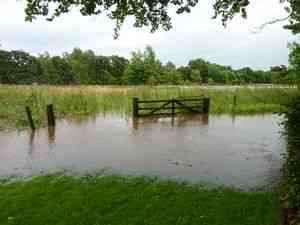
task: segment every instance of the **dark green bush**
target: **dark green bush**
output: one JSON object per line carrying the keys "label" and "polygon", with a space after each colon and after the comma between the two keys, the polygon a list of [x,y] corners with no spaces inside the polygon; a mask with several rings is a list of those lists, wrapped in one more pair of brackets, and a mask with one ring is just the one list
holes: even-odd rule
{"label": "dark green bush", "polygon": [[287,106],[287,110],[284,114],[285,135],[287,142],[287,151],[285,155],[285,163],[283,167],[282,198],[283,196],[284,207],[300,209],[300,94],[297,94],[289,103]]}

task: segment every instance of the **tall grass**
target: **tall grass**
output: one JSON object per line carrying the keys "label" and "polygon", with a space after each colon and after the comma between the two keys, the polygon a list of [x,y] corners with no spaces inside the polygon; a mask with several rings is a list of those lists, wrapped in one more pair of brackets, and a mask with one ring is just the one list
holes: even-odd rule
{"label": "tall grass", "polygon": [[[27,126],[27,120],[24,108],[29,105],[33,112],[33,116],[35,121],[38,126],[44,125],[45,119],[45,109],[47,104],[54,104],[57,118],[69,116],[80,115],[92,115],[103,112],[118,113],[129,116],[131,115],[132,107],[132,98],[137,97],[142,100],[159,99],[167,99],[179,97],[186,97],[203,95],[211,97],[211,113],[215,114],[226,113],[244,114],[255,113],[276,112],[282,110],[282,104],[296,94],[297,90],[292,88],[240,88],[235,90],[231,89],[210,89],[198,88],[168,87],[132,87],[128,88],[112,87],[80,86],[66,87],[42,86],[16,86],[0,85],[0,129],[13,128],[17,127],[19,128]],[[233,101],[235,95],[237,98],[237,104],[234,108]]]}

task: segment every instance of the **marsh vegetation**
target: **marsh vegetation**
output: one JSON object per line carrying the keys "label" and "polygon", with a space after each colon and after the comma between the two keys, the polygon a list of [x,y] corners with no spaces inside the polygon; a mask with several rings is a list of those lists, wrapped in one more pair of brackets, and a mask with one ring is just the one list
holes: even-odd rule
{"label": "marsh vegetation", "polygon": [[[25,106],[29,106],[32,110],[34,119],[38,126],[43,126],[45,122],[45,110],[47,104],[54,104],[57,117],[60,118],[71,116],[85,116],[94,115],[98,113],[116,113],[130,117],[132,110],[132,98],[137,96],[141,100],[169,99],[179,97],[201,96],[202,95],[210,97],[211,101],[210,113],[215,114],[219,114],[223,113],[230,114],[242,114],[269,113],[280,112],[283,108],[283,104],[295,95],[297,89],[293,88],[275,87],[246,88],[248,87],[229,88],[203,88],[200,86],[175,86],[171,87],[165,86],[150,87],[146,86],[68,86],[35,86],[37,85],[22,86],[0,85],[0,103],[2,106],[0,109],[0,128],[4,129],[17,127],[20,128],[28,126],[25,110]],[[234,96],[236,96],[236,105],[234,105]]]}

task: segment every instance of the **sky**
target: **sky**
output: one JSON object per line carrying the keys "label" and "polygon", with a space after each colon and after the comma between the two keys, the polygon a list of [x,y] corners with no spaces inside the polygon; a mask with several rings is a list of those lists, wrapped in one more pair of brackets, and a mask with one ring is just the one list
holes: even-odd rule
{"label": "sky", "polygon": [[200,0],[198,5],[189,14],[179,15],[171,13],[172,17],[173,29],[167,32],[161,30],[151,34],[150,28],[134,28],[132,18],[128,19],[123,26],[118,39],[113,39],[114,22],[103,16],[82,17],[76,9],[70,13],[50,22],[41,17],[31,23],[25,21],[24,6],[25,0],[0,0],[0,41],[2,49],[11,50],[23,50],[35,55],[48,52],[52,55],[61,55],[65,52],[70,52],[73,48],[78,47],[84,50],[90,49],[100,55],[118,55],[129,58],[132,51],[142,50],[148,45],[153,47],[159,59],[163,62],[171,61],[178,66],[186,65],[190,59],[201,58],[214,63],[231,66],[235,69],[249,66],[255,69],[267,69],[271,66],[288,64],[288,43],[298,40],[298,36],[292,35],[290,31],[285,30],[281,27],[287,22],[267,26],[260,33],[254,33],[255,28],[264,23],[276,18],[281,18],[285,16],[283,5],[279,4],[279,0],[252,0],[248,9],[248,16],[246,20],[236,16],[225,29],[221,24],[221,20],[210,19],[213,15],[212,0]]}

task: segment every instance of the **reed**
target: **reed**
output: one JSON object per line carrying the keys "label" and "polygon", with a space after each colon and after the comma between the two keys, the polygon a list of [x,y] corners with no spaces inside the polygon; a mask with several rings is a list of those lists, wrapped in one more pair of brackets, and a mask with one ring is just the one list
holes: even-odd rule
{"label": "reed", "polygon": [[[195,86],[177,87],[151,87],[143,86],[119,87],[87,86],[39,86],[35,85],[29,86],[0,85],[0,129],[28,127],[25,111],[25,106],[29,106],[32,110],[34,120],[37,126],[44,126],[46,121],[45,114],[46,105],[50,104],[54,104],[57,118],[61,118],[69,116],[87,116],[94,115],[98,113],[118,113],[127,116],[131,116],[132,106],[132,98],[137,97],[142,100],[163,99],[168,99],[182,97],[187,97],[205,95],[211,98],[211,109],[210,113],[215,114],[227,113],[228,114],[245,114],[278,112],[284,109],[282,105],[297,94],[297,89],[293,88],[271,87],[249,88],[245,87],[236,89],[223,89],[203,88]],[[234,105],[234,96],[236,96],[236,105]]]}

